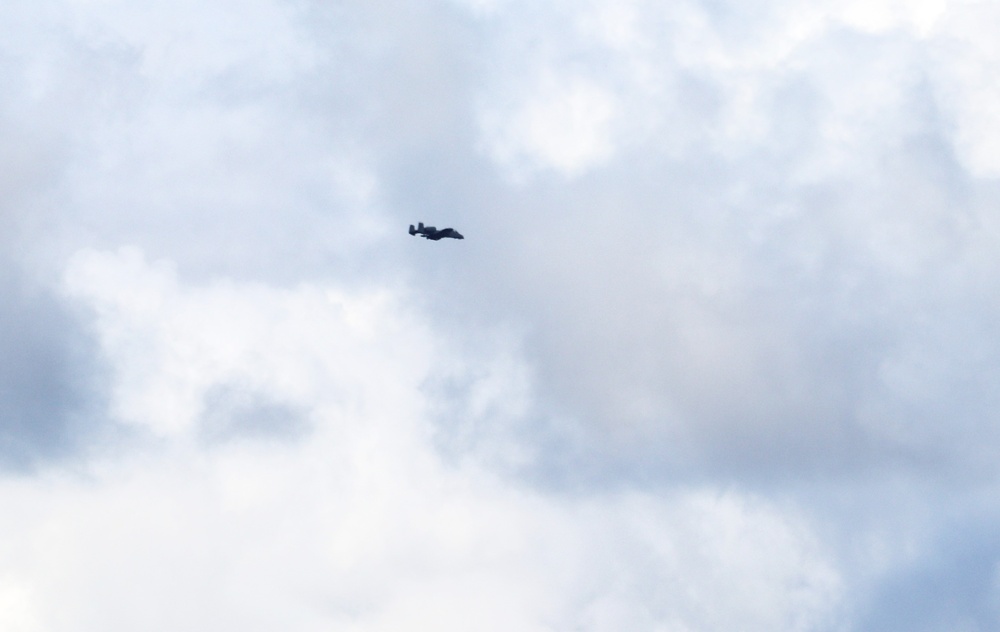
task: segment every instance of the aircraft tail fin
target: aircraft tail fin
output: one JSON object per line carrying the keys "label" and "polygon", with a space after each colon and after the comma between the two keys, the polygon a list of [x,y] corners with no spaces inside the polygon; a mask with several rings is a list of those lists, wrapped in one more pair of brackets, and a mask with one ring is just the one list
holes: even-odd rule
{"label": "aircraft tail fin", "polygon": [[424,230],[424,226],[422,222],[418,222],[418,232]]}
{"label": "aircraft tail fin", "polygon": [[417,231],[412,224],[410,225],[409,226],[409,233],[410,235],[414,235],[417,234]]}

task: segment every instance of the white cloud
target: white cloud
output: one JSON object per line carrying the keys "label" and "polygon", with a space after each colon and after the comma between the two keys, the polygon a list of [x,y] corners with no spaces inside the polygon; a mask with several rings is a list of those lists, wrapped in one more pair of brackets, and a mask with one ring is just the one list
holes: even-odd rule
{"label": "white cloud", "polygon": [[[140,424],[160,434],[170,435],[186,431],[196,422],[204,395],[213,386],[231,383],[252,389],[264,389],[277,400],[320,406],[352,406],[355,399],[371,405],[394,402],[393,394],[412,398],[410,391],[391,387],[398,382],[411,386],[412,378],[386,371],[387,363],[405,371],[420,370],[431,341],[424,328],[393,321],[393,314],[382,304],[389,298],[382,293],[353,297],[334,290],[305,286],[296,290],[276,290],[253,284],[243,288],[224,281],[201,289],[181,291],[172,265],[164,261],[147,266],[140,250],[131,247],[114,254],[86,251],[73,258],[68,273],[68,292],[93,302],[98,314],[97,329],[117,376],[111,408],[123,422]],[[415,367],[397,363],[397,359],[412,356]]]}
{"label": "white cloud", "polygon": [[512,169],[514,174],[537,168],[551,168],[567,176],[575,176],[608,160],[613,155],[612,128],[616,113],[614,99],[609,93],[583,79],[570,77],[555,78],[547,76],[539,79],[529,89],[532,95],[512,113],[487,112],[482,116],[487,145],[496,160]]}
{"label": "white cloud", "polygon": [[[997,335],[996,212],[992,6],[966,2],[765,2],[543,1],[151,3],[13,0],[0,8],[0,132],[0,221],[8,297],[0,329],[0,375],[19,379],[38,367],[65,367],[58,380],[26,380],[43,399],[0,385],[0,407],[31,419],[56,418],[84,385],[90,407],[70,411],[88,427],[125,426],[119,443],[70,440],[77,423],[0,423],[6,455],[59,435],[73,458],[43,454],[0,481],[0,497],[13,519],[0,526],[0,626],[33,630],[189,628],[400,629],[421,618],[445,629],[912,629],[914,620],[994,626],[995,502]],[[405,235],[407,222],[451,222],[468,236],[461,244],[431,244]],[[89,362],[69,361],[87,344],[86,313],[109,370],[106,408]],[[57,276],[67,296],[50,299]]]}
{"label": "white cloud", "polygon": [[[361,452],[353,462],[314,443],[285,454],[244,448],[204,456],[171,452],[103,471],[86,483],[68,481],[4,486],[10,507],[24,517],[18,530],[4,528],[2,552],[14,579],[2,617],[7,621],[37,621],[39,630],[162,630],[209,625],[218,630],[267,630],[283,623],[304,630],[334,626],[360,630],[389,630],[418,624],[443,629],[563,629],[614,630],[630,624],[640,629],[815,629],[833,622],[840,595],[839,580],[800,522],[765,504],[698,490],[658,499],[643,495],[571,502],[504,487],[471,471],[446,471],[398,452],[372,462]],[[270,493],[255,485],[252,500],[231,487],[247,472],[268,472]]]}
{"label": "white cloud", "polygon": [[[440,630],[585,629],[807,630],[826,625],[838,613],[842,581],[808,525],[795,511],[752,496],[695,487],[659,495],[637,492],[552,495],[489,472],[473,459],[449,465],[433,447],[430,404],[421,387],[434,365],[458,351],[436,342],[441,337],[387,294],[349,295],[334,288],[304,287],[283,291],[252,284],[183,285],[167,263],[148,264],[134,248],[116,253],[85,252],[74,258],[67,276],[70,291],[96,311],[98,335],[113,372],[113,410],[126,422],[143,424],[164,439],[128,455],[115,450],[87,465],[84,476],[54,473],[37,479],[7,480],[0,487],[8,511],[20,519],[0,529],[0,555],[6,571],[0,621],[28,630],[165,630],[208,626],[218,630],[319,629],[392,630],[419,625]],[[299,404],[313,422],[310,432],[289,443],[236,438],[219,446],[199,444],[200,407],[209,384],[235,382]],[[482,414],[485,397],[501,401],[522,387],[498,381],[501,371],[472,386],[473,415]]]}
{"label": "white cloud", "polygon": [[[902,3],[892,0],[879,3],[806,4],[777,1],[746,6],[731,4],[621,2],[551,3],[544,12],[510,5],[490,27],[488,43],[505,64],[489,66],[482,115],[485,142],[493,158],[522,178],[533,170],[554,169],[572,177],[610,163],[608,158],[629,149],[681,159],[709,150],[730,157],[779,150],[787,117],[813,114],[816,128],[796,130],[801,134],[819,133],[819,145],[805,155],[805,167],[822,160],[823,177],[862,165],[872,146],[914,133],[909,91],[928,78],[957,123],[956,147],[977,175],[989,175],[990,122],[983,118],[990,109],[989,81],[982,81],[991,66],[988,30],[971,24],[990,24],[988,6],[941,1]],[[810,103],[786,102],[809,95]],[[791,87],[805,88],[799,95]]]}
{"label": "white cloud", "polygon": [[13,632],[33,632],[41,629],[39,620],[34,614],[37,610],[37,606],[31,603],[31,598],[28,589],[18,580],[5,578],[0,584],[0,624],[4,629]]}
{"label": "white cloud", "polygon": [[1000,127],[995,113],[1000,105],[1000,91],[990,79],[1000,67],[1000,49],[992,36],[992,27],[1000,18],[1000,13],[995,6],[988,3],[959,3],[942,18],[931,39],[930,55],[933,61],[929,73],[934,82],[942,107],[954,128],[954,144],[956,152],[964,165],[975,177],[996,178],[1000,173]]}
{"label": "white cloud", "polygon": [[69,23],[79,37],[92,47],[126,48],[139,54],[139,71],[156,86],[168,89],[167,96],[181,96],[177,93],[210,88],[206,83],[228,72],[245,74],[252,69],[255,82],[264,83],[286,80],[317,63],[318,51],[300,32],[304,17],[293,4],[258,0],[247,2],[220,2],[208,7],[192,2],[152,3],[141,6],[115,0],[70,0],[65,3],[71,17]]}

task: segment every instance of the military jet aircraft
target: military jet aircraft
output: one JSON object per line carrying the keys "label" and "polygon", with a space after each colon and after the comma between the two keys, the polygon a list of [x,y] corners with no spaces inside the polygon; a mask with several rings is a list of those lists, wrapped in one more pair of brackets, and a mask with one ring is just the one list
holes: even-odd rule
{"label": "military jet aircraft", "polygon": [[416,228],[412,225],[409,226],[409,235],[419,235],[430,240],[438,240],[445,238],[464,239],[464,236],[452,228],[446,228],[438,230],[434,227],[425,227],[422,223],[418,223]]}

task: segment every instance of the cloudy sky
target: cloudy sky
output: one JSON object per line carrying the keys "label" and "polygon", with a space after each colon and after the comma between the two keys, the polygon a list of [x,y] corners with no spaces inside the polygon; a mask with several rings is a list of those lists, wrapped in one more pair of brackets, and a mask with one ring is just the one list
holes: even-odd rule
{"label": "cloudy sky", "polygon": [[[10,632],[335,631],[985,631],[1000,628],[1000,190],[1000,4],[967,0],[425,0],[144,0],[5,0],[0,15],[0,627]],[[406,235],[415,221],[460,229],[465,241],[429,242]]]}

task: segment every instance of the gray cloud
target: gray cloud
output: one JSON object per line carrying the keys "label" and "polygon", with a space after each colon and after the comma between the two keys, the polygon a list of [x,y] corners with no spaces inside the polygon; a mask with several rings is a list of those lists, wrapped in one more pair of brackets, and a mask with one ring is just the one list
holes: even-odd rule
{"label": "gray cloud", "polygon": [[209,444],[217,444],[244,438],[255,438],[261,440],[295,440],[308,431],[309,424],[303,413],[294,406],[276,400],[244,386],[234,385],[220,385],[210,389],[204,396],[204,411],[200,417],[201,433]]}
{"label": "gray cloud", "polygon": [[60,301],[45,290],[27,282],[11,265],[0,268],[0,293],[4,298],[0,308],[0,398],[0,466],[9,470],[21,471],[33,468],[50,459],[68,457],[89,444],[95,434],[95,412],[101,401],[103,383],[96,345],[74,314]]}
{"label": "gray cloud", "polygon": [[[945,412],[919,403],[925,388],[892,380],[932,380],[929,364],[958,381],[932,400],[950,408],[960,401],[983,407],[965,415],[973,425],[989,420],[991,367],[972,365],[970,343],[991,339],[982,297],[988,290],[979,258],[983,211],[970,201],[985,184],[971,179],[956,161],[934,88],[922,79],[930,70],[915,53],[921,42],[894,34],[866,35],[835,26],[787,52],[789,67],[757,67],[759,91],[746,106],[754,128],[704,138],[703,146],[672,147],[622,146],[620,162],[566,179],[543,170],[512,188],[499,187],[490,177],[468,175],[477,187],[453,205],[481,211],[464,218],[486,244],[472,253],[473,268],[450,274],[427,270],[430,283],[446,276],[436,293],[450,310],[502,315],[529,331],[545,394],[590,426],[628,427],[642,445],[662,434],[660,459],[753,475],[767,469],[868,467],[877,460],[908,454],[919,462],[929,450],[960,467],[970,456],[961,434],[933,435]],[[549,63],[568,31],[535,24],[543,33],[512,46],[523,68]],[[729,75],[708,68],[702,82],[720,103],[731,103],[738,95]],[[621,69],[582,64],[592,83],[614,85]],[[707,110],[696,125],[712,130],[739,113]],[[506,87],[508,102],[530,97],[531,72],[523,84]],[[439,181],[443,175],[421,165],[412,180]],[[943,337],[929,343],[918,313]],[[908,428],[895,433],[892,420],[904,417]],[[695,110],[697,101],[681,101],[677,108]],[[440,259],[446,271],[453,263],[449,252]],[[444,289],[458,280],[462,293]],[[669,141],[667,130],[650,138]],[[634,100],[654,99],[636,90]]]}
{"label": "gray cloud", "polygon": [[926,546],[924,553],[916,559],[893,569],[876,588],[874,593],[861,601],[868,608],[863,610],[857,625],[858,630],[916,630],[955,629],[985,630],[996,626],[1000,617],[997,569],[1000,555],[989,534],[995,532],[996,524],[994,519],[978,517],[970,521],[964,516],[962,521],[945,521],[943,527]]}

